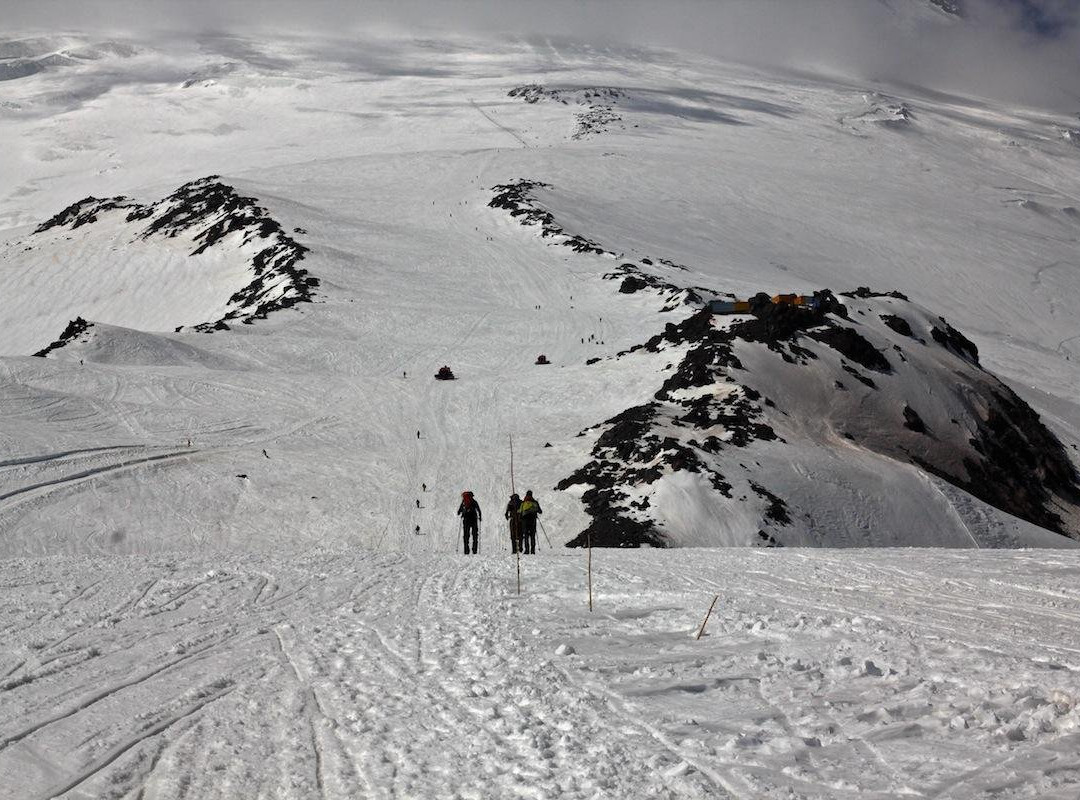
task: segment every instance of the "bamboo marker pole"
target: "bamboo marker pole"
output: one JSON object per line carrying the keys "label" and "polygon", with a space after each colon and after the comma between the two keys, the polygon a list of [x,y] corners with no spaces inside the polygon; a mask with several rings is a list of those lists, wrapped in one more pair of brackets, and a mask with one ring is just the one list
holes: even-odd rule
{"label": "bamboo marker pole", "polygon": [[[517,539],[515,552],[516,556],[517,588],[517,594],[521,595],[521,580],[520,557],[521,544],[520,525],[520,519],[518,522]],[[508,434],[510,454],[510,468],[511,490],[512,495],[516,494],[514,474],[514,459],[512,434]],[[513,518],[511,515],[511,546],[515,549],[513,522]]]}
{"label": "bamboo marker pole", "polygon": [[587,536],[587,564],[588,586],[588,603],[589,611],[593,612],[593,595],[592,586],[591,563],[591,532]]}
{"label": "bamboo marker pole", "polygon": [[720,596],[715,595],[695,639],[699,641],[703,634],[708,621],[715,606]]}
{"label": "bamboo marker pole", "polygon": [[514,458],[513,451],[512,434],[509,434],[510,460],[511,493],[515,494],[516,492],[514,476]]}

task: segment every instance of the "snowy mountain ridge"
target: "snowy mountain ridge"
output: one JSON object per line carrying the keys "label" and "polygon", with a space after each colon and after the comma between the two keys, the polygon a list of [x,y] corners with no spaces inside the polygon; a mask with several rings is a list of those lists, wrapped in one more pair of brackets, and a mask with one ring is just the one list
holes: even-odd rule
{"label": "snowy mountain ridge", "polygon": [[[1080,540],[1080,476],[1062,444],[1024,400],[980,365],[977,347],[942,318],[912,303],[901,292],[874,292],[865,287],[844,293],[841,301],[827,290],[815,292],[812,307],[772,302],[766,294],[754,299],[752,316],[719,319],[703,307],[705,299],[734,295],[677,283],[686,267],[645,257],[638,264],[624,263],[603,277],[621,280],[620,295],[648,290],[664,299],[663,314],[688,305],[699,310],[644,342],[614,355],[677,350],[652,401],[627,409],[588,430],[601,429],[588,462],[554,487],[579,493],[592,521],[570,545],[633,546],[699,542],[698,526],[708,526],[724,545],[822,545],[812,506],[789,505],[784,496],[813,497],[808,474],[785,462],[783,450],[810,447],[834,451],[840,463],[854,447],[913,465],[1018,518]],[[623,258],[582,233],[569,233],[537,196],[553,186],[523,179],[494,188],[489,207],[504,210],[521,225],[538,229],[540,237],[584,255]],[[664,505],[708,506],[708,513],[688,517]],[[843,468],[854,475],[881,469],[873,462]]]}
{"label": "snowy mountain ridge", "polygon": [[[918,467],[1017,517],[1071,537],[1080,539],[1080,477],[1066,450],[1026,403],[994,376],[979,367],[975,347],[947,323],[901,297],[862,291],[837,299],[827,291],[815,294],[821,305],[814,309],[775,304],[763,296],[751,316],[722,321],[703,309],[641,346],[656,353],[675,348],[681,359],[648,404],[631,408],[604,422],[590,462],[557,485],[558,490],[587,486],[582,496],[594,521],[573,544],[642,545],[693,540],[694,531],[663,506],[681,502],[681,493],[707,498],[714,518],[732,522],[724,544],[751,544],[755,517],[758,539],[771,545],[820,543],[813,508],[783,499],[791,492],[805,501],[809,476],[785,462],[784,450],[814,447],[834,451],[842,463],[846,453],[861,449]],[[848,463],[842,470],[880,469]],[[617,357],[631,357],[637,347]]]}
{"label": "snowy mountain ridge", "polygon": [[120,41],[93,41],[78,37],[60,37],[44,36],[21,39],[0,40],[0,82],[22,79],[53,69],[76,67],[86,62],[112,58],[130,58],[139,52],[135,45]]}
{"label": "snowy mountain ridge", "polygon": [[250,259],[252,281],[228,298],[228,310],[222,318],[193,325],[196,330],[226,330],[230,321],[250,324],[257,319],[265,319],[270,312],[291,306],[298,302],[310,302],[318,280],[296,266],[308,249],[291,238],[253,198],[240,196],[235,189],[221,182],[218,176],[209,176],[186,184],[164,199],[149,205],[143,205],[122,197],[100,200],[90,197],[76,203],[34,229],[36,235],[55,229],[73,230],[98,221],[99,215],[126,208],[125,223],[147,222],[146,227],[136,234],[140,239],[188,237],[197,246],[188,255],[198,256],[235,234],[231,246],[243,251],[254,243],[259,247]]}
{"label": "snowy mountain ridge", "polygon": [[[143,295],[162,291],[155,299],[155,328],[171,323],[177,330],[190,327],[198,331],[227,330],[230,324],[249,324],[277,310],[310,301],[319,281],[298,265],[309,249],[291,237],[254,199],[242,196],[215,175],[188,182],[163,199],[146,205],[123,195],[104,199],[88,197],[72,204],[36,227],[29,236],[6,243],[6,253],[48,265],[66,264],[72,251],[124,250],[138,254],[121,280],[120,293],[101,296],[102,283],[87,275],[85,287],[50,304],[48,293],[40,297],[40,324],[18,331],[24,339],[37,336],[42,346],[53,337],[44,327],[66,312],[119,325],[144,326],[146,321],[145,296],[125,305],[123,292],[137,286]],[[14,279],[36,285],[41,281],[40,270],[30,269]],[[75,266],[75,281],[82,270]]]}

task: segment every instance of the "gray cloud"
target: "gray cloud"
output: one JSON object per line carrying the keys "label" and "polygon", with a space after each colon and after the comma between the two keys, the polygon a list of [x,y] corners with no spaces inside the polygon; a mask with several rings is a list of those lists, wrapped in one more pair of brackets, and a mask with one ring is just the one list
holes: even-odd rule
{"label": "gray cloud", "polygon": [[228,33],[257,36],[302,33],[402,33],[413,36],[453,34],[531,39],[548,36],[648,47],[683,48],[724,59],[846,76],[860,80],[912,85],[1070,111],[1080,110],[1080,3],[1075,0],[965,0],[966,18],[954,20],[933,9],[928,0],[544,0],[413,0],[354,2],[339,0],[125,0],[0,0],[0,12],[9,29],[76,30],[141,35],[154,31],[188,34]]}

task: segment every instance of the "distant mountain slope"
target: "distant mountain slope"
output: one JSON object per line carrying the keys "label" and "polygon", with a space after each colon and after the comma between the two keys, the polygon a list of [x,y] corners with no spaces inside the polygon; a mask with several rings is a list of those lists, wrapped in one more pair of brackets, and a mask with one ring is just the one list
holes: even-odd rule
{"label": "distant mountain slope", "polygon": [[[838,298],[825,289],[797,306],[762,295],[751,299],[750,313],[715,317],[703,304],[716,291],[680,285],[682,267],[645,258],[607,272],[603,277],[621,281],[620,294],[655,292],[670,312],[688,305],[701,309],[643,343],[613,357],[622,360],[642,351],[673,354],[662,382],[649,402],[630,407],[580,435],[596,437],[590,460],[554,487],[578,492],[593,521],[570,545],[663,546],[697,541],[702,529],[720,530],[724,544],[827,544],[816,516],[829,504],[858,503],[873,517],[871,497],[880,492],[881,457],[952,485],[1009,514],[1071,538],[1080,539],[1080,476],[1062,444],[1017,394],[980,365],[977,347],[947,322],[897,292],[877,293],[863,287]],[[589,236],[567,230],[537,196],[551,185],[523,179],[494,187],[490,206],[504,211],[551,243],[587,256],[617,256]],[[819,479],[812,466],[832,461],[845,486],[823,503],[812,484]]]}
{"label": "distant mountain slope", "polygon": [[664,506],[676,502],[710,507],[721,522],[735,520],[732,531],[752,534],[747,516],[759,518],[758,540],[770,544],[809,544],[822,535],[814,519],[814,507],[797,500],[811,477],[780,465],[837,459],[850,484],[873,485],[872,463],[860,463],[859,450],[909,464],[1019,518],[1080,540],[1080,476],[1063,446],[1028,405],[996,377],[979,367],[976,347],[943,320],[899,296],[861,291],[838,299],[827,292],[817,294],[818,308],[790,306],[761,297],[752,315],[723,318],[702,310],[645,343],[644,350],[681,352],[681,358],[648,404],[632,407],[603,423],[590,460],[556,488],[587,487],[582,497],[594,521],[574,542],[617,546],[678,543],[694,536],[684,516]]}
{"label": "distant mountain slope", "polygon": [[0,39],[0,82],[28,77],[50,69],[69,67],[88,61],[94,61],[111,57],[128,58],[138,53],[138,48],[128,43],[113,41],[92,41],[84,38],[48,36],[44,37]]}
{"label": "distant mountain slope", "polygon": [[54,338],[63,324],[74,317],[147,330],[193,327],[201,331],[226,329],[230,324],[264,319],[270,312],[310,300],[319,280],[298,266],[308,249],[296,241],[252,198],[243,196],[213,175],[186,184],[167,197],[148,206],[123,196],[101,199],[87,196],[38,226],[31,234],[0,249],[0,259],[10,262],[13,288],[29,292],[36,287],[37,307],[7,310],[19,335],[5,344],[13,353],[35,351]]}

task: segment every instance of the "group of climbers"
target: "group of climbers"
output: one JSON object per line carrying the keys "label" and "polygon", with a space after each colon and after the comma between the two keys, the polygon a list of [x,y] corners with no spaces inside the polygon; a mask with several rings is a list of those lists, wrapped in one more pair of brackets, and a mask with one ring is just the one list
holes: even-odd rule
{"label": "group of climbers", "polygon": [[[543,512],[531,490],[526,492],[524,499],[514,492],[510,498],[505,511],[505,519],[508,521],[512,553],[536,554],[536,534],[537,518]],[[456,514],[462,518],[463,546],[465,555],[478,553],[479,529],[482,518],[482,512],[478,502],[471,491],[464,491]]]}
{"label": "group of climbers", "polygon": [[527,554],[536,554],[536,528],[538,515],[542,514],[542,509],[529,489],[523,501],[517,493],[512,494],[506,508],[504,516],[508,520],[512,555],[520,552]]}

